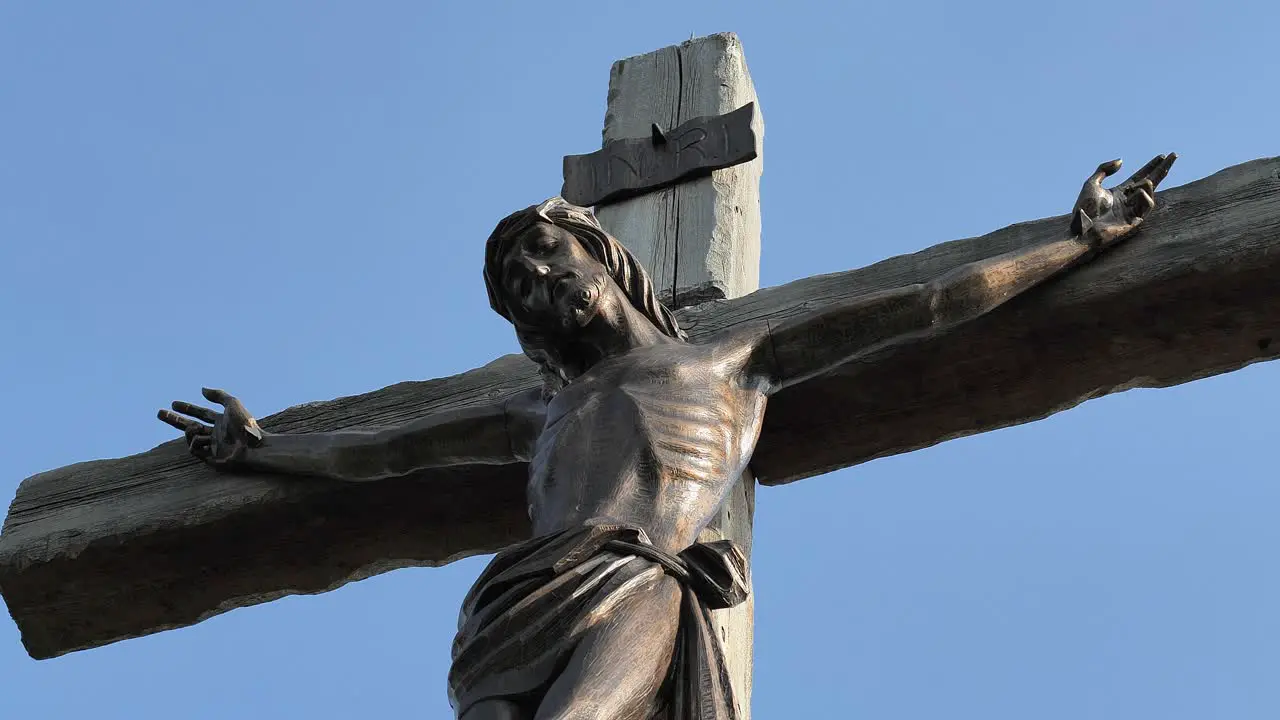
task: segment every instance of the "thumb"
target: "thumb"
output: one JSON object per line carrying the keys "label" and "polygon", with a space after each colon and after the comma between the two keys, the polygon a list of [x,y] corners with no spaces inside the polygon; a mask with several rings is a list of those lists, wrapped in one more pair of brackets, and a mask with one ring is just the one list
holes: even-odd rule
{"label": "thumb", "polygon": [[1094,174],[1085,183],[1100,187],[1103,179],[1116,173],[1122,166],[1122,159],[1116,159],[1111,161],[1105,162],[1099,165]]}

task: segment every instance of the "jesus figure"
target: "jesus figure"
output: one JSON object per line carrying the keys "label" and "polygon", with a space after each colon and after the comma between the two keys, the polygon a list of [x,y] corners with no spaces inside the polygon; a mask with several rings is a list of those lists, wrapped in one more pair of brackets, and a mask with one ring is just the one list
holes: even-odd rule
{"label": "jesus figure", "polygon": [[479,421],[476,408],[435,413],[400,426],[304,434],[265,434],[239,400],[218,389],[203,392],[222,412],[177,401],[159,417],[183,431],[193,454],[217,467],[356,482],[392,481],[428,468],[473,463],[529,463],[527,497],[534,538],[496,554],[464,602],[448,682],[451,702],[460,720],[731,720],[739,716],[709,612],[746,599],[747,561],[731,541],[697,542],[751,459],[770,395],[788,385],[891,346],[934,335],[971,320],[1131,236],[1154,206],[1154,191],[1177,156],[1158,156],[1114,190],[1100,184],[1120,167],[1120,161],[1105,163],[1084,183],[1070,223],[1056,240],[956,268],[932,281],[869,294],[783,322],[739,327],[698,343],[689,343],[638,261],[599,225],[591,211],[554,198],[504,218],[486,242],[483,274],[493,308],[514,325],[521,347],[541,369],[544,387],[497,401],[507,421],[502,433]]}

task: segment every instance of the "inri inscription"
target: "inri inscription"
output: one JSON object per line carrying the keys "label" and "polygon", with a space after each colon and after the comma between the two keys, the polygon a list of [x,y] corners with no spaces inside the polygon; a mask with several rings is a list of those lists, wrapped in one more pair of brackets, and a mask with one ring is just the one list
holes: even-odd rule
{"label": "inri inscription", "polygon": [[564,158],[564,182],[561,194],[566,201],[581,206],[591,206],[621,200],[717,170],[753,160],[759,155],[761,139],[753,126],[756,113],[755,103],[749,103],[725,115],[696,117],[667,132],[655,123],[650,137],[622,139],[608,143],[600,150],[586,155],[569,155]]}

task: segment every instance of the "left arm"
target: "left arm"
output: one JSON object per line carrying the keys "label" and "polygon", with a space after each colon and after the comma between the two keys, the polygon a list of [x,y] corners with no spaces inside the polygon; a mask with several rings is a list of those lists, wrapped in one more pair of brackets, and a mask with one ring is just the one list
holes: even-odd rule
{"label": "left arm", "polygon": [[1131,236],[1154,205],[1153,193],[1156,185],[1164,178],[1176,155],[1158,156],[1114,190],[1103,189],[1100,181],[1120,168],[1119,160],[1104,164],[1087,180],[1075,207],[1070,236],[957,267],[934,280],[865,296],[769,327],[769,332],[761,337],[751,364],[774,391],[886,346],[935,334],[986,314],[1008,300],[1090,258],[1095,253]]}
{"label": "left arm", "polygon": [[265,433],[239,399],[221,390],[206,388],[202,391],[207,400],[223,406],[222,412],[181,401],[174,402],[171,410],[159,410],[159,419],[184,432],[190,453],[216,468],[290,475],[354,482],[373,481],[407,476],[428,469],[473,464],[504,464],[528,461],[543,423],[545,407],[539,391],[529,390],[473,406],[435,411],[396,426],[301,433]]}

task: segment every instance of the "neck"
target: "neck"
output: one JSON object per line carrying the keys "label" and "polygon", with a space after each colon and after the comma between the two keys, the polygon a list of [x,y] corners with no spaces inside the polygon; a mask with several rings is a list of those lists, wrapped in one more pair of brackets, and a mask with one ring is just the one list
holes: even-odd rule
{"label": "neck", "polygon": [[678,342],[660,331],[649,319],[636,309],[624,298],[615,298],[614,302],[607,303],[578,335],[569,342],[563,350],[564,358],[575,367],[570,377],[582,374],[592,366],[606,359],[619,356],[640,347]]}

